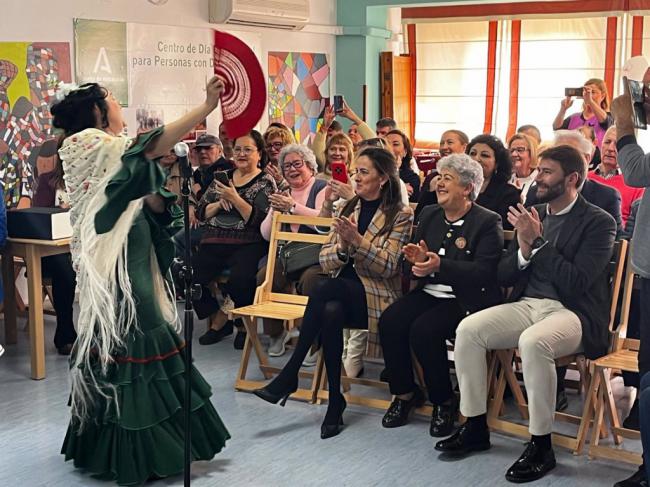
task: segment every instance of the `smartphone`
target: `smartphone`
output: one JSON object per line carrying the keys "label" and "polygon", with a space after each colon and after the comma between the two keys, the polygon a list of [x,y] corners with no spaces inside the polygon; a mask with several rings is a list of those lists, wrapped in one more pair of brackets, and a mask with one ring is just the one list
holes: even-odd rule
{"label": "smartphone", "polygon": [[623,77],[624,83],[626,83],[628,87],[632,104],[634,123],[635,128],[646,130],[647,128],[647,116],[644,105],[645,97],[644,86],[642,82],[631,80],[626,77]]}
{"label": "smartphone", "polygon": [[583,96],[583,87],[578,87],[580,88],[565,88],[565,96],[568,97],[575,97],[582,98]]}
{"label": "smartphone", "polygon": [[343,95],[334,95],[333,100],[333,105],[334,109],[337,113],[342,111],[344,106],[344,99]]}
{"label": "smartphone", "polygon": [[226,186],[230,186],[230,182],[227,173],[224,171],[219,171],[214,173],[214,179],[218,181],[222,184]]}
{"label": "smartphone", "polygon": [[335,161],[331,163],[332,179],[340,182],[344,184],[348,184],[349,180],[346,166],[344,162]]}

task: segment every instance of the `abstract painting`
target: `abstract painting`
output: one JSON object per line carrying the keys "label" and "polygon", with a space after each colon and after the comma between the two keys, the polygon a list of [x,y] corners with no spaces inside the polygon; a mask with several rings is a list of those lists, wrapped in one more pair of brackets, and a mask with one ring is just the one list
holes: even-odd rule
{"label": "abstract painting", "polygon": [[268,87],[268,95],[269,122],[281,122],[293,130],[297,141],[306,144],[311,143],[322,122],[322,113],[330,95],[330,70],[326,54],[314,53],[280,52],[269,52],[268,65],[269,80]]}
{"label": "abstract painting", "polygon": [[46,172],[53,170],[57,145],[51,121],[50,106],[53,102],[55,90],[60,81],[71,82],[70,48],[68,43],[28,42],[0,42],[0,182],[3,186],[6,207],[28,206],[33,195],[35,175],[37,171]]}

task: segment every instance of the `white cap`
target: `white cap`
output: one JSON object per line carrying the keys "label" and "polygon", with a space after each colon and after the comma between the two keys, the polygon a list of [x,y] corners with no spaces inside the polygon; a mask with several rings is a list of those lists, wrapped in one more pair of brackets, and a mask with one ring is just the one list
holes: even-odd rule
{"label": "white cap", "polygon": [[622,75],[627,77],[630,80],[641,82],[643,81],[645,74],[649,67],[649,63],[644,56],[634,56],[626,61],[625,65],[623,66]]}

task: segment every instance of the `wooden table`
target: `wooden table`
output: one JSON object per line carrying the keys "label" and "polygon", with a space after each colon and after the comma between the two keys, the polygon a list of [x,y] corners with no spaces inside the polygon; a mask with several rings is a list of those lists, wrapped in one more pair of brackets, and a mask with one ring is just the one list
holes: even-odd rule
{"label": "wooden table", "polygon": [[46,240],[7,238],[7,243],[2,255],[2,274],[5,291],[4,302],[5,326],[5,338],[6,344],[15,344],[17,340],[15,289],[14,257],[21,257],[26,265],[28,288],[29,311],[28,315],[31,362],[31,378],[36,380],[45,379],[45,354],[42,281],[41,258],[70,252],[70,239]]}

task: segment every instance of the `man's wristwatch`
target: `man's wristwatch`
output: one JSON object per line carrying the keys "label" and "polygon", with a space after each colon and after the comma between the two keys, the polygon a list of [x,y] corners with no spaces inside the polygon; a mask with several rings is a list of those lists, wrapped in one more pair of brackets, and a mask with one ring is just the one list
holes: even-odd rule
{"label": "man's wristwatch", "polygon": [[543,237],[539,236],[540,237],[535,238],[531,244],[531,249],[534,250],[538,250],[542,248],[547,242]]}

